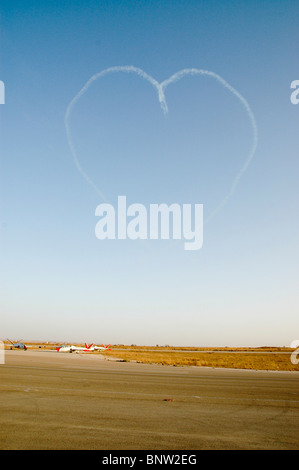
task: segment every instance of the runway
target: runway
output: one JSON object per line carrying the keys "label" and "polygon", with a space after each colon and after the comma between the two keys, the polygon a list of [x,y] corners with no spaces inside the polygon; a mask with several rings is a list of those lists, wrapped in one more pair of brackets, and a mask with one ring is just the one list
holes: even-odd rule
{"label": "runway", "polygon": [[0,449],[92,449],[115,450],[189,450],[212,449],[299,449],[299,372],[265,372],[189,367],[177,367],[131,363],[104,360],[102,356],[89,354],[60,354],[55,352],[14,350],[5,352],[5,364],[0,366]]}

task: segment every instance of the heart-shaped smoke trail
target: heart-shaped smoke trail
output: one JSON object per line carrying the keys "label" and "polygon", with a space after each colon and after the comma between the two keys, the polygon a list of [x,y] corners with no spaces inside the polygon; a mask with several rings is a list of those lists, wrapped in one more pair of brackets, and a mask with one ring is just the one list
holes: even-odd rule
{"label": "heart-shaped smoke trail", "polygon": [[104,70],[92,76],[72,100],[68,106],[65,116],[65,125],[68,142],[75,164],[78,170],[85,179],[94,189],[99,196],[106,202],[108,202],[104,195],[99,189],[91,178],[86,174],[81,165],[71,138],[70,119],[74,107],[79,100],[87,91],[92,84],[97,80],[111,73],[117,73],[121,72],[128,73],[134,73],[146,80],[156,89],[161,108],[165,115],[169,112],[165,96],[165,92],[168,86],[175,83],[186,76],[193,76],[197,75],[210,77],[216,80],[238,99],[247,112],[252,127],[253,135],[253,143],[247,158],[239,171],[233,181],[229,191],[216,208],[204,221],[206,223],[213,218],[218,211],[227,203],[232,196],[241,178],[246,171],[252,160],[256,151],[258,140],[258,133],[256,121],[253,113],[248,103],[242,95],[219,75],[211,71],[203,70],[194,68],[184,69],[176,73],[166,80],[160,83],[141,69],[133,66],[115,66]]}

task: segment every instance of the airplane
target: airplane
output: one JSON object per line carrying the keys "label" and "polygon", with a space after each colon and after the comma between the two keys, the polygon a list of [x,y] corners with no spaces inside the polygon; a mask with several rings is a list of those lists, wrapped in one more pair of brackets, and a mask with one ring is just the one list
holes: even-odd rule
{"label": "airplane", "polygon": [[10,339],[7,339],[12,345],[11,349],[13,349],[13,347],[17,349],[25,349],[23,350],[27,351],[27,348],[25,344],[20,342],[19,340],[17,343],[13,343]]}
{"label": "airplane", "polygon": [[109,349],[110,345],[107,346],[103,345],[102,347],[96,346],[92,345],[94,344],[87,345],[89,344],[85,343],[85,347],[80,347],[72,345],[71,346],[63,345],[59,347],[56,348],[57,351],[61,353],[65,353],[80,352],[92,352],[98,350],[106,350],[108,351],[112,349]]}
{"label": "airplane", "polygon": [[87,352],[92,351],[92,349],[91,349],[93,345],[91,344],[89,347],[85,342],[85,347],[78,347],[73,345],[67,346],[69,345],[63,345],[59,347],[56,348],[58,352],[64,353],[62,352],[68,352],[70,353],[78,351]]}
{"label": "airplane", "polygon": [[94,345],[93,350],[102,350],[111,351],[110,344],[106,346],[104,344],[101,346],[95,346]]}

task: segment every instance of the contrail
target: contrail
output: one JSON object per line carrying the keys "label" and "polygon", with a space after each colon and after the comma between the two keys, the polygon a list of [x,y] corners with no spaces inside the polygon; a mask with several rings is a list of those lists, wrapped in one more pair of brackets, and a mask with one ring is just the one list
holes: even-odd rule
{"label": "contrail", "polygon": [[168,79],[160,83],[141,69],[133,66],[115,66],[104,70],[93,75],[76,95],[69,104],[65,116],[65,125],[68,142],[76,167],[85,179],[94,189],[99,196],[106,202],[108,202],[106,198],[93,181],[84,171],[80,163],[74,146],[72,141],[69,121],[74,107],[79,100],[87,91],[93,82],[111,73],[116,73],[120,72],[129,73],[134,73],[146,80],[154,87],[158,94],[159,103],[164,114],[168,114],[168,108],[165,96],[165,91],[169,85],[173,84],[188,75],[193,76],[198,75],[211,77],[216,80],[222,85],[239,100],[247,113],[252,127],[253,135],[253,141],[251,149],[245,162],[234,179],[230,189],[227,194],[213,212],[205,219],[205,223],[211,220],[215,215],[229,200],[232,196],[241,178],[246,171],[252,160],[256,151],[258,140],[258,131],[256,121],[253,113],[247,101],[241,94],[219,75],[211,71],[193,68],[181,70],[173,75]]}
{"label": "contrail", "polygon": [[248,103],[242,95],[219,75],[211,71],[197,69],[195,68],[181,70],[159,85],[164,100],[165,102],[165,97],[164,92],[169,85],[176,82],[187,75],[205,75],[214,78],[234,95],[235,95],[244,107],[249,117],[253,132],[253,140],[252,147],[245,162],[237,174],[228,193],[212,213],[205,219],[205,223],[211,220],[215,215],[229,200],[232,196],[242,176],[245,172],[250,164],[255,154],[258,142],[258,131],[256,121],[253,113]]}

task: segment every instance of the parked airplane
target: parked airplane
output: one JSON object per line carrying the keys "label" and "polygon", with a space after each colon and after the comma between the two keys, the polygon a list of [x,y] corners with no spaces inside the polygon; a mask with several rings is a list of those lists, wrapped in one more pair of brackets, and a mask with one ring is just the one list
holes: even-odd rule
{"label": "parked airplane", "polygon": [[101,346],[94,346],[93,349],[96,350],[102,350],[111,351],[110,344],[106,346],[104,344]]}
{"label": "parked airplane", "polygon": [[80,347],[72,345],[71,346],[65,345],[59,346],[61,347],[56,348],[58,352],[64,353],[63,352],[69,353],[76,352],[92,352],[98,350],[108,350],[106,351],[112,350],[108,347],[110,347],[110,345],[106,346],[103,345],[102,347],[96,346],[92,345],[94,344],[87,345],[89,344],[85,343],[85,347]]}
{"label": "parked airplane", "polygon": [[57,348],[56,348],[58,352],[68,352],[70,353],[78,351],[88,352],[92,350],[91,347],[93,346],[92,343],[89,347],[85,342],[85,347],[80,347],[72,345],[63,345]]}
{"label": "parked airplane", "polygon": [[26,352],[27,348],[26,346],[23,342],[22,344],[19,340],[17,343],[13,343],[10,339],[6,339],[12,344],[11,350],[14,346],[14,348],[19,349],[24,349]]}

